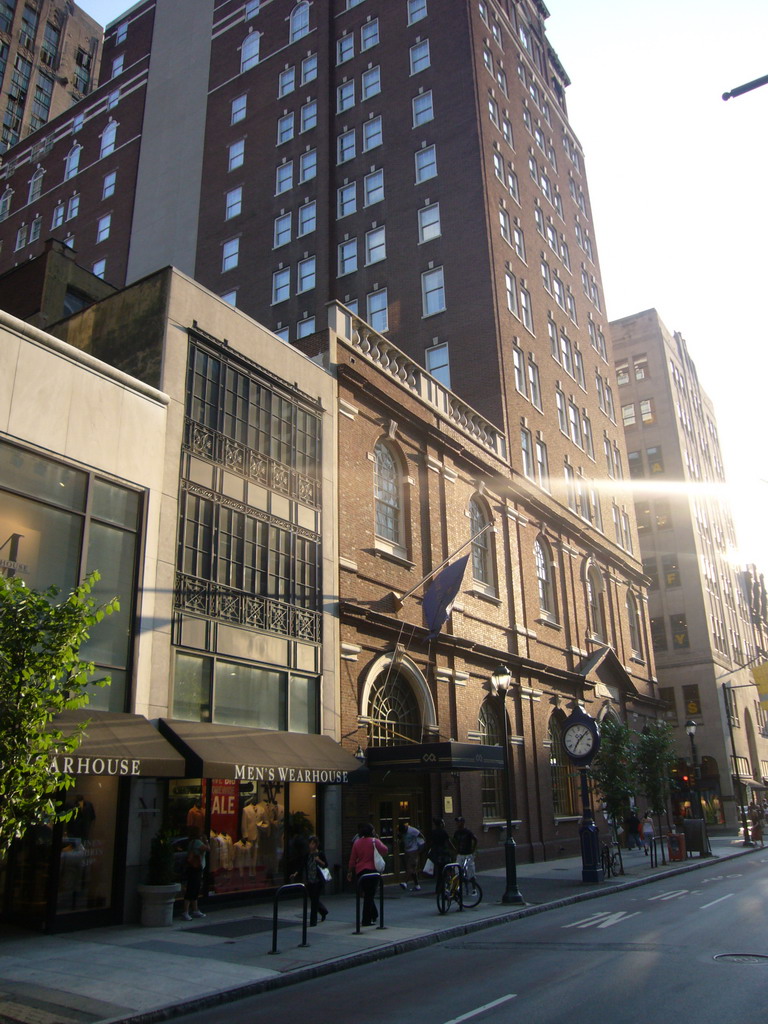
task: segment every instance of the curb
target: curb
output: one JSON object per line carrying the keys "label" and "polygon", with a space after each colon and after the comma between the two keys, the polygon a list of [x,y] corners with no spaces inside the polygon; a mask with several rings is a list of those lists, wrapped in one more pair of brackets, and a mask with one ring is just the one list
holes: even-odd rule
{"label": "curb", "polygon": [[154,1024],[198,1011],[212,1008],[253,996],[399,955],[458,938],[527,917],[620,892],[707,867],[717,860],[732,860],[755,852],[761,848],[752,847],[736,851],[722,859],[716,854],[647,876],[615,883],[608,886],[507,912],[494,917],[445,928],[437,931],[330,959],[323,962],[205,996],[145,1012],[102,1020],[97,1024]]}

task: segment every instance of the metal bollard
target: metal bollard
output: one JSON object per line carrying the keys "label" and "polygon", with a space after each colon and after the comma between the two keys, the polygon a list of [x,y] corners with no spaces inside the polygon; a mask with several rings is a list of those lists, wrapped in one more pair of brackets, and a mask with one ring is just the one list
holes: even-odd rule
{"label": "metal bollard", "polygon": [[303,895],[302,940],[298,947],[308,947],[307,936],[308,896],[306,886],[302,883],[289,883],[279,887],[275,893],[273,900],[272,948],[269,954],[275,954],[279,952],[277,948],[278,910],[278,903],[282,895],[289,891],[301,890]]}

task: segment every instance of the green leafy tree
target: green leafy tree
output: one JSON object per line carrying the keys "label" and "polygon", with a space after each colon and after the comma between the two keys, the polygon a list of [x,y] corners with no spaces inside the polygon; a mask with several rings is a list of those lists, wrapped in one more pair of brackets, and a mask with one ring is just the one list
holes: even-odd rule
{"label": "green leafy tree", "polygon": [[614,837],[618,842],[617,827],[622,821],[637,785],[634,769],[635,755],[632,732],[626,724],[612,719],[606,719],[601,725],[601,743],[599,751],[592,763],[590,771],[593,782],[600,794],[604,803],[607,816],[611,822],[614,832]]}
{"label": "green leafy tree", "polygon": [[638,737],[636,745],[637,779],[640,791],[644,794],[653,813],[657,816],[658,832],[661,833],[661,814],[667,815],[667,823],[672,774],[676,761],[672,729],[666,722],[658,720],[649,723]]}
{"label": "green leafy tree", "polygon": [[52,767],[52,756],[76,750],[87,721],[67,737],[50,723],[60,711],[79,708],[88,703],[87,685],[108,685],[110,678],[92,679],[95,666],[79,657],[80,647],[89,636],[89,630],[105,616],[119,609],[117,599],[97,607],[90,593],[100,574],[93,572],[62,601],[56,604],[57,587],[41,592],[28,588],[20,577],[0,577],[0,856],[6,855],[12,841],[23,835],[31,825],[44,821],[66,820],[72,813],[65,811],[59,794],[74,784],[74,779]]}

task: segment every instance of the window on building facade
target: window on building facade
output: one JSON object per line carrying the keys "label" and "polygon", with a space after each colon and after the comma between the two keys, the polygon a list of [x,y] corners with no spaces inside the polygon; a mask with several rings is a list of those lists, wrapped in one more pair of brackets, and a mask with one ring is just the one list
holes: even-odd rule
{"label": "window on building facade", "polygon": [[423,40],[410,47],[410,68],[411,74],[416,74],[424,70],[430,66],[430,53],[429,40]]}
{"label": "window on building facade", "polygon": [[495,592],[495,575],[493,570],[491,520],[487,509],[480,500],[474,498],[470,500],[469,509],[471,544],[471,555],[472,579],[484,589]]}
{"label": "window on building facade", "polygon": [[352,238],[339,243],[338,248],[338,276],[342,276],[357,271],[358,262],[357,245],[357,238]]}
{"label": "window on building facade", "polygon": [[82,148],[78,143],[75,143],[70,150],[65,160],[64,180],[72,179],[78,173],[79,167],[80,155]]}
{"label": "window on building facade", "polygon": [[429,373],[437,380],[447,388],[451,388],[450,372],[449,349],[446,343],[433,346],[425,350],[426,368]]}
{"label": "window on building facade", "polygon": [[235,124],[245,119],[247,108],[247,99],[246,95],[242,95],[235,98],[231,101],[231,106],[230,123]]}
{"label": "window on building facade", "polygon": [[297,293],[301,293],[309,290],[314,289],[316,281],[316,257],[312,256],[298,262],[297,283]]}
{"label": "window on building facade", "polygon": [[111,120],[101,135],[100,146],[100,157],[104,157],[114,152],[116,143],[117,123]]}
{"label": "window on building facade", "polygon": [[383,746],[399,745],[405,742],[419,743],[422,739],[422,731],[421,712],[417,698],[409,681],[403,674],[397,671],[385,671],[376,677],[372,684],[369,696],[366,716],[368,721],[368,745]]}
{"label": "window on building facade", "polygon": [[274,221],[274,247],[276,248],[288,243],[291,238],[291,228],[292,216],[289,212],[277,216]]}
{"label": "window on building facade", "polygon": [[423,19],[427,16],[427,0],[408,0],[407,11],[409,25]]}
{"label": "window on building facade", "polygon": [[45,172],[43,168],[38,166],[30,179],[28,193],[28,203],[36,202],[42,194],[43,180]]}
{"label": "window on building facade", "polygon": [[539,607],[542,614],[548,619],[556,620],[555,594],[552,551],[547,541],[539,537],[534,544],[534,552],[539,602]]}
{"label": "window on building facade", "polygon": [[360,50],[364,51],[371,48],[379,43],[379,22],[378,18],[373,18],[362,26],[360,32]]}
{"label": "window on building facade", "polygon": [[413,126],[416,127],[422,124],[433,120],[434,114],[432,91],[430,90],[413,97],[412,104]]}
{"label": "window on building facade", "polygon": [[367,174],[364,179],[364,204],[366,207],[374,204],[384,199],[384,174],[383,169],[378,169]]}
{"label": "window on building facade", "polygon": [[642,644],[637,600],[631,592],[628,591],[626,601],[629,631],[630,647],[633,655],[638,658],[642,656]]}
{"label": "window on building facade", "polygon": [[227,192],[225,196],[225,221],[239,215],[242,211],[242,185]]}
{"label": "window on building facade", "polygon": [[602,642],[607,642],[607,636],[604,603],[604,584],[602,575],[596,565],[590,565],[588,569],[585,582],[590,628],[595,638]]}
{"label": "window on building facade", "polygon": [[554,715],[550,718],[549,729],[550,757],[550,768],[553,804],[553,812],[556,817],[568,817],[577,815],[576,789],[573,769],[564,751],[562,737],[562,721],[559,715]]}
{"label": "window on building facade", "polygon": [[109,238],[111,227],[111,214],[108,214],[98,219],[97,225],[96,242],[102,242]]}
{"label": "window on building facade", "polygon": [[272,297],[272,303],[276,304],[286,300],[290,297],[290,269],[286,268],[282,268],[273,273]]}
{"label": "window on building facade", "polygon": [[444,279],[442,266],[423,273],[421,277],[422,283],[422,304],[423,316],[430,316],[446,310]]}
{"label": "window on building facade", "polygon": [[111,171],[104,176],[102,187],[102,200],[109,198],[115,193],[117,172],[115,171]]}
{"label": "window on building facade", "polygon": [[363,101],[367,100],[381,92],[381,68],[377,66],[363,72],[361,83],[361,93]]}
{"label": "window on building facade", "polygon": [[[503,773],[498,771],[484,771],[481,775],[481,802],[483,822],[489,822],[503,820],[505,814]],[[478,731],[481,744],[492,746],[502,746],[504,733],[499,718],[497,709],[487,698],[480,707],[478,718]]]}
{"label": "window on building facade", "polygon": [[439,203],[434,203],[431,205],[423,208],[418,211],[418,223],[419,243],[425,242],[440,236],[441,232],[440,215],[440,210]]}
{"label": "window on building facade", "polygon": [[306,0],[302,0],[302,2],[298,3],[291,13],[290,18],[290,42],[294,42],[308,34],[310,30],[309,19],[310,9],[310,5]]}
{"label": "window on building facade", "polygon": [[317,211],[316,202],[314,200],[299,207],[297,214],[297,237],[301,237],[313,232],[316,228]]}
{"label": "window on building facade", "polygon": [[382,333],[388,330],[388,300],[387,289],[385,288],[369,293],[366,297],[367,321],[377,332]]}
{"label": "window on building facade", "polygon": [[374,452],[375,461],[374,478],[375,530],[377,537],[384,539],[399,548],[404,548],[403,525],[403,487],[402,474],[395,456],[388,444],[380,440],[376,446]]}
{"label": "window on building facade", "polygon": [[362,146],[363,152],[369,151],[383,144],[383,133],[382,120],[381,115],[368,120],[363,124],[362,133]]}
{"label": "window on building facade", "polygon": [[433,145],[423,148],[415,153],[416,182],[419,183],[437,176],[436,149]]}
{"label": "window on building facade", "polygon": [[244,160],[244,154],[245,140],[239,140],[228,146],[228,172],[242,166]]}

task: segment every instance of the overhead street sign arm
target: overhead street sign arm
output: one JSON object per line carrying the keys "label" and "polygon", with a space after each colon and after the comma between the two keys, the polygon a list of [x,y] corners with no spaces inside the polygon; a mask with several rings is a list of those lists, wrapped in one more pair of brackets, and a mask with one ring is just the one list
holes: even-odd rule
{"label": "overhead street sign arm", "polygon": [[762,77],[735,88],[730,91],[723,94],[722,99],[726,101],[733,97],[736,97],[745,93],[751,91],[764,85],[768,84],[768,75]]}

